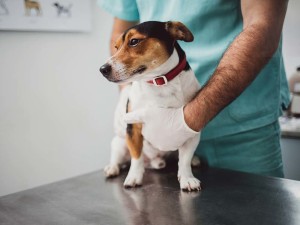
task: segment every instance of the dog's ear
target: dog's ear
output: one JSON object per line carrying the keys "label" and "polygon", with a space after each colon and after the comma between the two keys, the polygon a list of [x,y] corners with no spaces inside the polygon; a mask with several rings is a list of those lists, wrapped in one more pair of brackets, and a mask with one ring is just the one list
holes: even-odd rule
{"label": "dog's ear", "polygon": [[165,23],[165,28],[171,36],[172,37],[176,40],[182,40],[186,42],[192,42],[194,39],[194,37],[192,33],[185,25],[180,22],[176,21],[169,21]]}

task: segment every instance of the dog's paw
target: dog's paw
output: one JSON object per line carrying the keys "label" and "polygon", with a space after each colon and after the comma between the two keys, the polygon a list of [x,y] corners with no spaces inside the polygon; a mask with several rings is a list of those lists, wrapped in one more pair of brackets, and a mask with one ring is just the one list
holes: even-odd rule
{"label": "dog's paw", "polygon": [[136,172],[129,172],[129,173],[126,178],[124,182],[124,187],[126,188],[130,188],[140,186],[142,185],[143,173],[143,171],[139,172],[135,171]]}
{"label": "dog's paw", "polygon": [[201,183],[197,178],[193,177],[187,177],[181,176],[179,179],[180,184],[180,188],[185,191],[200,191],[201,189]]}
{"label": "dog's paw", "polygon": [[107,165],[106,167],[105,165],[104,172],[106,177],[109,178],[114,177],[119,175],[120,171],[120,169],[118,165]]}
{"label": "dog's paw", "polygon": [[161,169],[166,167],[166,163],[164,159],[158,157],[156,158],[151,160],[151,164],[150,162],[151,168],[156,169]]}

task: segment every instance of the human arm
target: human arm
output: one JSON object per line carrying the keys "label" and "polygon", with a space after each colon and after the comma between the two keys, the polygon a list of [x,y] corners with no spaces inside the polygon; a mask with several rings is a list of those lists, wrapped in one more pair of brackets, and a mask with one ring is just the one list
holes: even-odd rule
{"label": "human arm", "polygon": [[241,94],[251,83],[256,77],[260,71],[267,63],[277,49],[280,38],[287,6],[288,0],[241,0],[241,6],[243,21],[243,30],[235,39],[224,54],[219,64],[214,73],[208,82],[199,92],[193,100],[184,107],[184,115],[185,121],[189,127],[196,131],[200,130],[223,109]]}
{"label": "human arm", "polygon": [[199,131],[213,118],[223,109],[235,99],[249,86],[269,60],[277,49],[281,34],[282,28],[287,6],[287,0],[242,0],[241,5],[243,20],[243,30],[233,41],[221,59],[220,62],[213,75],[208,82],[199,92],[193,100],[184,107],[184,111],[182,114],[182,108],[167,109],[159,108],[149,108],[136,112],[129,113],[124,119],[129,123],[140,122],[144,123],[142,132],[144,137],[154,146],[162,150],[172,149],[176,149],[192,136],[197,135],[191,130]]}

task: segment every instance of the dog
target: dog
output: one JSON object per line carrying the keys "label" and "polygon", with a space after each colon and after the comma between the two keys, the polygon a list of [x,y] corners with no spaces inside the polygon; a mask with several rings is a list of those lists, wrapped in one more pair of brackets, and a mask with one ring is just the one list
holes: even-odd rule
{"label": "dog", "polygon": [[9,13],[9,11],[5,2],[5,0],[0,0],[0,8],[2,8],[2,9],[7,16]]}
{"label": "dog", "polygon": [[[107,177],[112,177],[117,176],[120,172],[120,165],[131,157],[131,163],[129,171],[124,183],[125,188],[141,186],[146,163],[152,168],[159,169],[165,167],[165,162],[164,158],[168,149],[155,149],[142,135],[142,124],[125,124],[124,119],[124,115],[128,112],[143,108],[147,106],[170,108],[175,108],[182,107],[194,97],[201,87],[196,78],[188,63],[184,52],[177,41],[180,40],[187,42],[191,42],[194,38],[192,33],[185,25],[180,22],[174,21],[163,22],[153,21],[148,21],[132,27],[126,31],[116,41],[116,46],[117,51],[99,70],[107,80],[118,84],[131,83],[122,92],[115,113],[115,119],[114,126],[116,134],[111,143],[111,155],[110,164],[103,169]],[[191,162],[196,148],[200,140],[200,133],[189,140],[182,146],[179,149],[178,177],[181,189],[189,191],[199,191],[201,188],[199,180],[193,176],[191,168]]]}
{"label": "dog", "polygon": [[64,14],[68,16],[69,18],[71,15],[71,10],[72,4],[71,4],[68,6],[64,6],[57,2],[56,2],[52,5],[56,7],[57,11],[57,16],[61,16],[59,15]]}
{"label": "dog", "polygon": [[31,10],[35,10],[36,11],[36,15],[41,15],[41,6],[39,2],[38,1],[28,0],[24,0],[25,8],[25,10],[26,16],[30,16],[31,14]]}

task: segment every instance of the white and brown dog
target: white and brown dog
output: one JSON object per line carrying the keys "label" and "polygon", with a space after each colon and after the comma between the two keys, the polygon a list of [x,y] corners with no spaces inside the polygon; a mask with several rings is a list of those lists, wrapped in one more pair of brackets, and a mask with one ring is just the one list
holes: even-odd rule
{"label": "white and brown dog", "polygon": [[[112,146],[111,160],[109,165],[105,167],[104,171],[107,177],[117,176],[120,171],[120,165],[131,157],[131,164],[130,169],[124,184],[125,187],[133,187],[141,185],[144,172],[145,162],[149,162],[149,166],[157,169],[165,167],[165,162],[164,157],[169,149],[156,149],[146,140],[142,137],[142,124],[125,124],[123,117],[128,112],[147,107],[179,108],[183,106],[191,100],[199,90],[200,86],[186,59],[185,54],[177,42],[177,40],[182,40],[186,42],[191,42],[194,38],[192,34],[186,26],[179,22],[164,22],[148,21],[135,26],[127,30],[116,42],[117,52],[100,68],[100,72],[110,81],[119,84],[128,83],[132,82],[132,84],[126,87],[121,93],[120,99],[115,114],[115,131],[116,135],[112,141]],[[193,155],[200,139],[200,133],[185,143],[179,150],[178,176],[181,189],[191,191],[196,191],[201,189],[199,180],[193,176],[191,166]]]}

